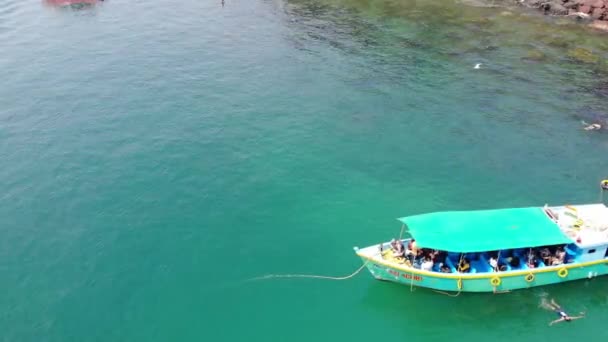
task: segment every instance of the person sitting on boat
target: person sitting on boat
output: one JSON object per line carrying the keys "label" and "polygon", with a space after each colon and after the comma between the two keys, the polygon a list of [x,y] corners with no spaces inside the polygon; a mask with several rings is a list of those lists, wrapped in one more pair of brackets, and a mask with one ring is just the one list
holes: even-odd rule
{"label": "person sitting on boat", "polygon": [[393,256],[396,258],[401,258],[405,257],[405,250],[402,241],[397,241],[393,252]]}
{"label": "person sitting on boat", "polygon": [[417,248],[415,254],[412,254],[413,262],[414,267],[419,268],[420,268],[422,262],[425,255],[424,250],[420,248]]}
{"label": "person sitting on boat", "polygon": [[396,239],[392,239],[390,242],[391,249],[394,251],[394,249],[395,251],[397,247],[397,243]]}
{"label": "person sitting on boat", "polygon": [[525,257],[526,261],[526,265],[530,268],[534,268],[538,267],[538,263],[536,254],[534,250],[530,249],[530,250],[526,252]]}
{"label": "person sitting on boat", "polygon": [[435,251],[437,252],[433,253],[432,259],[434,263],[445,263],[445,259],[447,258],[447,252],[443,251]]}
{"label": "person sitting on boat", "polygon": [[546,247],[542,249],[541,248],[540,254],[541,258],[542,258],[545,265],[551,265],[551,255],[550,250]]}
{"label": "person sitting on boat", "polygon": [[447,252],[435,250],[432,254],[431,260],[436,267],[435,268],[440,270],[438,271],[442,272],[446,272],[443,268],[447,267],[447,271],[448,272],[452,272],[451,271],[448,265],[446,264]]}
{"label": "person sitting on boat", "polygon": [[566,252],[564,248],[564,247],[561,246],[557,248],[556,255],[557,258],[563,261],[563,259],[564,261],[566,256]]}
{"label": "person sitting on boat", "polygon": [[411,239],[411,240],[408,244],[407,249],[410,254],[415,256],[418,255],[418,250],[415,239]]}
{"label": "person sitting on boat", "polygon": [[442,263],[440,267],[440,271],[443,273],[450,273],[452,272],[450,267],[447,264],[443,263]]}
{"label": "person sitting on boat", "polygon": [[566,253],[562,247],[558,247],[558,248],[554,257],[552,257],[551,264],[552,265],[559,265],[564,263]]}
{"label": "person sitting on boat", "polygon": [[570,316],[562,309],[560,305],[555,302],[554,299],[551,299],[551,302],[547,302],[547,301],[544,297],[541,302],[540,306],[548,310],[554,311],[558,316],[559,318],[549,323],[549,326],[564,321],[570,322],[576,319],[584,318],[584,312],[580,312],[581,316]]}
{"label": "person sitting on boat", "polygon": [[514,256],[510,258],[509,259],[509,265],[513,268],[518,269],[520,267],[521,263],[519,257],[515,256]]}
{"label": "person sitting on boat", "polygon": [[497,272],[498,270],[498,261],[496,257],[495,256],[491,256],[489,260],[489,263],[494,272]]}
{"label": "person sitting on boat", "polygon": [[532,251],[529,255],[528,253],[527,262],[527,266],[530,268],[537,268],[539,265],[538,259],[534,253]]}
{"label": "person sitting on boat", "polygon": [[468,273],[470,270],[470,263],[468,259],[466,258],[462,258],[459,264],[458,268],[458,272],[463,273]]}
{"label": "person sitting on boat", "polygon": [[434,264],[431,258],[427,256],[427,258],[426,256],[421,264],[421,269],[427,271],[432,271],[432,269]]}
{"label": "person sitting on boat", "polygon": [[407,246],[407,248],[405,248],[405,255],[406,257],[412,265],[414,264],[416,255],[417,255],[418,251],[416,244],[414,239],[411,239]]}

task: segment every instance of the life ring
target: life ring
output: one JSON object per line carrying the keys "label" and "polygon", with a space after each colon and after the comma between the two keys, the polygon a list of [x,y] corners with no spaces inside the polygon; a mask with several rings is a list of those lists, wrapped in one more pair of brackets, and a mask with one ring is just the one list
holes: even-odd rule
{"label": "life ring", "polygon": [[463,286],[462,278],[461,280],[460,277],[457,281],[457,286],[458,290],[462,290]]}
{"label": "life ring", "polygon": [[525,277],[525,281],[529,283],[534,281],[535,277],[536,276],[532,273],[528,273]]}
{"label": "life ring", "polygon": [[558,270],[557,275],[561,278],[565,278],[568,274],[568,270],[566,268],[562,268]]}
{"label": "life ring", "polygon": [[606,179],[601,181],[600,185],[603,190],[608,190],[608,179]]}
{"label": "life ring", "polygon": [[495,287],[499,286],[501,283],[501,279],[497,276],[494,277],[490,279],[490,284]]}

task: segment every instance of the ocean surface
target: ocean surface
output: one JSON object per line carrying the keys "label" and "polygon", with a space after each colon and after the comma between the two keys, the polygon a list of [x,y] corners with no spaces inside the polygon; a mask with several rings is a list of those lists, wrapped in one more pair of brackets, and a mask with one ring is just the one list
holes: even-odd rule
{"label": "ocean surface", "polygon": [[[289,279],[250,280],[266,274],[305,273],[336,276],[348,275],[362,264],[351,249],[391,239],[400,233],[397,217],[431,211],[587,203],[600,201],[599,181],[608,176],[608,133],[583,131],[581,120],[606,113],[608,96],[608,37],[562,20],[491,2],[440,0],[232,0],[173,1],[111,0],[94,6],[56,7],[32,0],[2,0],[0,8],[0,341],[9,341],[465,341],[529,341],[600,340],[607,339],[608,279],[596,279],[505,294],[464,294],[454,298],[421,289],[376,281],[366,272],[349,280]],[[556,315],[537,308],[542,297],[554,298],[572,314],[585,311],[586,319],[547,327]]]}

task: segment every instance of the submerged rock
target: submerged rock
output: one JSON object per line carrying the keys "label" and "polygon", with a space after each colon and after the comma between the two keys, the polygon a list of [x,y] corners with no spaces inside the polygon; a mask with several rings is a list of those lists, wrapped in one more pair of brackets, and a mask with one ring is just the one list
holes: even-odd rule
{"label": "submerged rock", "polygon": [[[523,6],[540,9],[547,15],[562,16],[567,16],[575,19],[579,21],[594,20],[601,20],[608,21],[608,0],[512,0]],[[605,30],[604,25],[600,23],[596,23],[595,25],[598,29]]]}
{"label": "submerged rock", "polygon": [[570,15],[568,16],[575,17],[578,19],[583,20],[590,19],[590,15],[586,13],[582,12],[577,12],[574,10],[569,10],[574,12],[568,14]]}
{"label": "submerged rock", "polygon": [[608,21],[600,20],[595,20],[590,24],[589,25],[590,27],[596,29],[608,32]]}
{"label": "submerged rock", "polygon": [[599,60],[600,58],[588,49],[578,47],[568,52],[568,57],[569,57],[574,60],[583,63],[592,64],[596,64]]}
{"label": "submerged rock", "polygon": [[579,2],[575,0],[573,1],[568,1],[564,3],[563,4],[564,7],[570,9],[575,9],[579,6]]}
{"label": "submerged rock", "polygon": [[561,3],[562,2],[553,1],[555,2],[546,2],[541,5],[541,8],[544,10],[545,14],[558,15],[567,15],[568,13],[568,9],[564,7]]}
{"label": "submerged rock", "polygon": [[547,57],[542,51],[538,50],[530,50],[525,57],[521,58],[524,60],[531,61],[543,61],[547,59]]}

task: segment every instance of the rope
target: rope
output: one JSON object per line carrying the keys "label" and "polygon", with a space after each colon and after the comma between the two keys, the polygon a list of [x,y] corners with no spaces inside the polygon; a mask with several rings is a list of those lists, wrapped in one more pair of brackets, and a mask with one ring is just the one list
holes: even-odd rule
{"label": "rope", "polygon": [[497,290],[496,286],[494,286],[493,289],[493,294],[502,294],[512,292],[509,290]]}
{"label": "rope", "polygon": [[405,228],[405,224],[403,224],[401,228],[400,234],[399,237],[399,241],[403,240],[402,239],[402,236]]}
{"label": "rope", "polygon": [[413,284],[414,278],[414,274],[412,273],[410,273],[411,278],[410,291],[411,292],[415,291],[414,290]]}
{"label": "rope", "polygon": [[460,295],[461,291],[460,289],[456,294],[450,294],[450,293],[438,290],[432,290],[435,292],[446,295],[450,297],[456,297]]}
{"label": "rope", "polygon": [[346,276],[340,277],[327,276],[319,275],[297,274],[271,274],[253,278],[249,279],[249,281],[263,280],[275,278],[311,278],[316,279],[339,280],[346,280],[351,278],[355,276],[363,270],[366,265],[370,262],[369,258],[365,263],[354,272]]}

